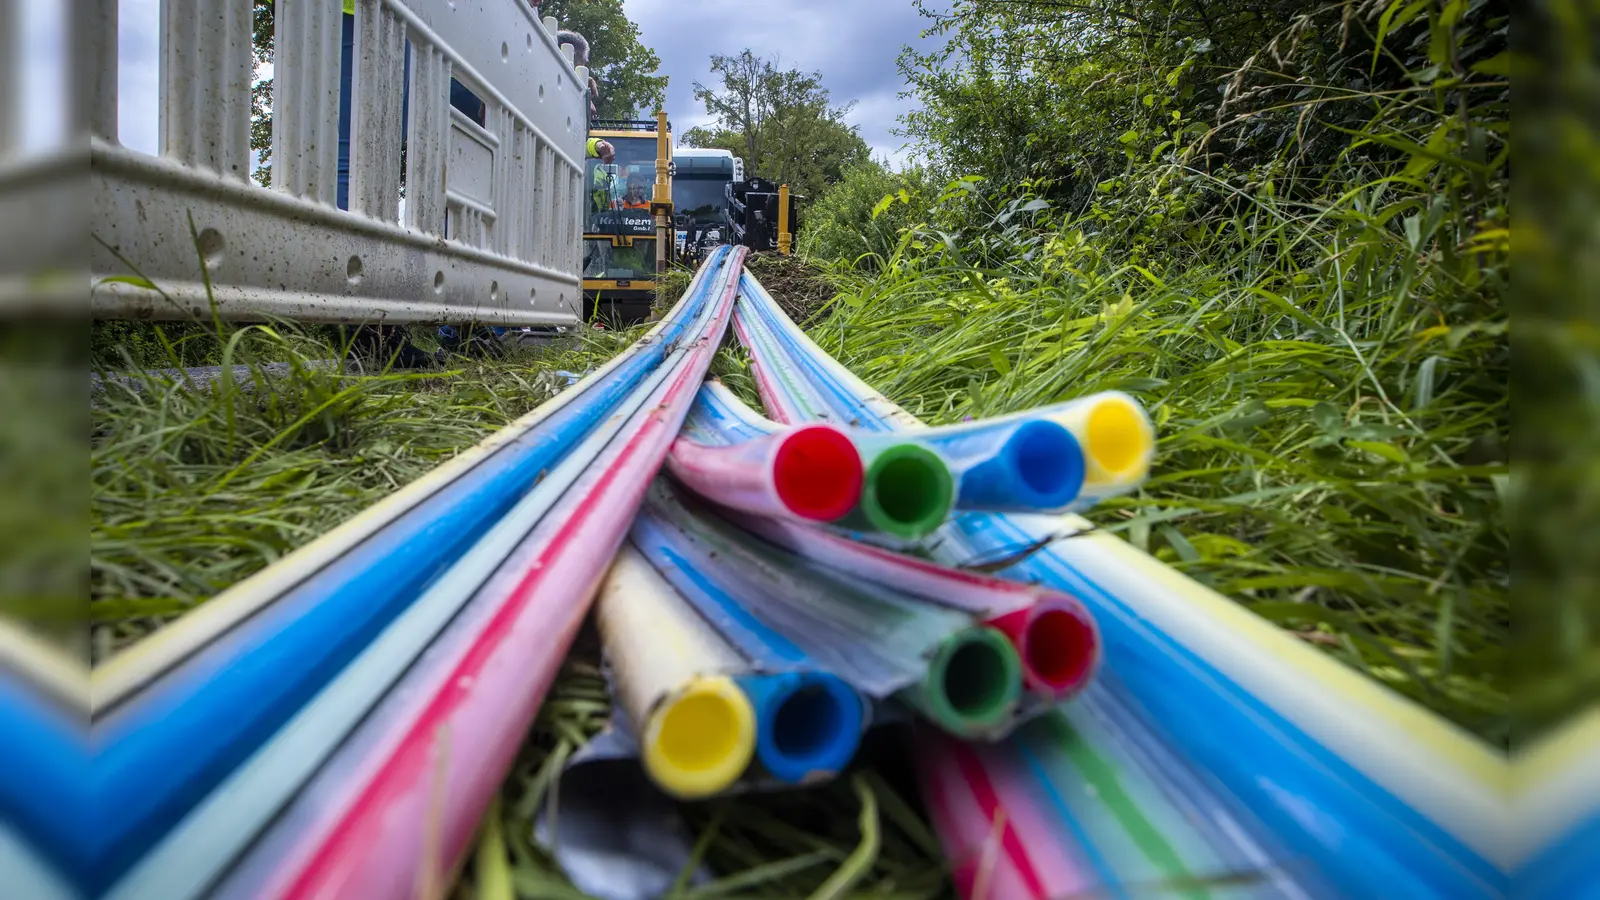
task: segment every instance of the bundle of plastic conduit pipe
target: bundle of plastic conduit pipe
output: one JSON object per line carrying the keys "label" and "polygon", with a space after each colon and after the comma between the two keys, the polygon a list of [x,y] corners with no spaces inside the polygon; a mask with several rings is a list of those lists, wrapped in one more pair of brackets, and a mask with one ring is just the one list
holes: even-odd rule
{"label": "bundle of plastic conduit pipe", "polygon": [[[1129,896],[1159,889],[1182,892],[1239,889],[1277,896],[1504,897],[1511,863],[1505,831],[1506,767],[1502,758],[1454,727],[1287,636],[1273,626],[1076,517],[968,514],[956,517],[928,545],[935,556],[953,564],[1009,557],[1009,576],[1072,591],[1088,604],[1112,649],[1100,677],[1076,701],[1027,724],[1005,741],[988,746],[941,739],[935,732],[916,743],[926,797],[965,895],[992,897],[1056,897],[1084,891]],[[788,320],[753,278],[744,277],[735,325],[761,371],[783,373],[825,406],[814,417],[912,437],[927,429],[833,361]],[[1079,420],[1085,446],[1112,485],[1130,454],[1120,412],[1105,418],[1114,436],[1102,442],[1092,413]]]}
{"label": "bundle of plastic conduit pipe", "polygon": [[[727,327],[744,250],[723,248],[706,262],[676,308],[638,344],[523,420],[96,670],[84,696],[92,698],[94,763],[68,782],[74,735],[48,709],[12,701],[8,734],[24,737],[0,781],[0,806],[28,853],[68,896],[189,897],[216,890],[278,896],[330,890],[347,896],[394,896],[451,868],[477,824],[677,429]],[[79,793],[104,801],[89,828]],[[422,814],[442,782],[450,788],[433,814]],[[427,838],[425,820],[443,829]]]}
{"label": "bundle of plastic conduit pipe", "polygon": [[[664,484],[647,501],[601,603],[607,655],[646,770],[668,794],[698,797],[763,780],[781,784],[830,777],[847,762],[864,721],[856,695],[877,706],[893,697],[955,736],[991,740],[1086,687],[1099,660],[1099,633],[1081,603],[1071,596],[940,566],[844,537],[856,532],[901,544],[938,528],[957,504],[958,487],[970,507],[1058,509],[1080,502],[1084,459],[1072,430],[1049,418],[939,431],[910,441],[828,424],[790,426],[761,418],[714,382],[702,389],[666,462],[672,481],[700,495],[695,499]],[[749,688],[752,674],[798,676],[813,683],[757,696]],[[790,421],[822,407],[791,382],[778,413]]]}

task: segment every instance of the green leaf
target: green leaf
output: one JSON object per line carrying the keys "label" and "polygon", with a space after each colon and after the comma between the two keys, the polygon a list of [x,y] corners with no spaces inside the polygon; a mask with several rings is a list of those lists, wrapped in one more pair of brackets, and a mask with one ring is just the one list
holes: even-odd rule
{"label": "green leaf", "polygon": [[1507,77],[1511,76],[1511,59],[1508,51],[1503,51],[1488,59],[1481,61],[1470,66],[1470,71],[1477,74]]}
{"label": "green leaf", "polygon": [[156,286],[150,281],[144,277],[126,275],[105,276],[97,280],[96,286],[107,284],[124,284],[148,290],[157,290]]}
{"label": "green leaf", "polygon": [[991,348],[989,351],[989,358],[994,369],[1002,376],[1009,375],[1012,370],[1012,366],[1006,356],[997,348]]}
{"label": "green leaf", "polygon": [[1405,176],[1420,177],[1435,167],[1439,161],[1449,158],[1444,154],[1449,141],[1452,120],[1447,119],[1437,126],[1420,152],[1413,154],[1404,171]]}
{"label": "green leaf", "polygon": [[1386,460],[1401,464],[1407,464],[1411,461],[1409,456],[1401,449],[1391,444],[1369,441],[1352,440],[1348,442],[1348,446],[1356,449],[1363,450]]}
{"label": "green leaf", "polygon": [[1379,56],[1386,36],[1393,30],[1401,27],[1413,20],[1424,10],[1433,4],[1435,0],[1415,0],[1402,8],[1400,0],[1393,0],[1380,18],[1373,51],[1369,76],[1375,75]]}
{"label": "green leaf", "polygon": [[1122,134],[1117,140],[1126,145],[1131,144],[1139,139],[1140,136],[1137,130],[1130,129]]}
{"label": "green leaf", "polygon": [[1436,378],[1436,371],[1441,360],[1440,356],[1434,355],[1426,359],[1418,368],[1414,399],[1414,409],[1424,409],[1433,401]]}
{"label": "green leaf", "polygon": [[1178,556],[1182,560],[1186,562],[1195,562],[1200,561],[1201,555],[1196,549],[1176,528],[1169,524],[1161,524],[1158,529],[1163,538]]}

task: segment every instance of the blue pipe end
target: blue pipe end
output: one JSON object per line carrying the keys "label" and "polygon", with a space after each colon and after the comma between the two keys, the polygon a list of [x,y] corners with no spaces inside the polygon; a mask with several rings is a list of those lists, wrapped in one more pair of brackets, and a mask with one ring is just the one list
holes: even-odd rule
{"label": "blue pipe end", "polygon": [[1071,432],[1056,422],[1040,419],[1023,422],[1014,428],[993,456],[966,469],[961,476],[958,505],[965,509],[996,511],[1044,511],[1064,508],[1077,498],[1082,489],[1086,471],[1086,462],[1081,446]]}
{"label": "blue pipe end", "polygon": [[744,676],[736,680],[756,710],[757,726],[756,759],[770,776],[785,783],[798,784],[830,778],[846,767],[855,755],[865,724],[866,707],[858,693],[837,676],[819,671]]}

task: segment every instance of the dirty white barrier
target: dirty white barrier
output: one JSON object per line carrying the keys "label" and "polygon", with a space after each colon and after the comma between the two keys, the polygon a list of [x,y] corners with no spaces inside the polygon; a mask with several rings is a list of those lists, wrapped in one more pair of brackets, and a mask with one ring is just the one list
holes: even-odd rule
{"label": "dirty white barrier", "polygon": [[[304,321],[398,323],[471,320],[512,326],[577,322],[580,305],[582,189],[588,74],[556,40],[557,20],[540,18],[525,0],[355,0],[348,211],[337,207],[341,0],[276,0],[271,188],[250,181],[251,5],[247,0],[160,0],[160,154],[139,153],[117,143],[116,0],[89,0],[102,14],[79,24],[93,52],[89,124],[91,313],[98,318],[208,318],[206,277],[223,318],[245,320],[271,315]],[[448,103],[452,76],[488,107],[483,126]],[[160,291],[130,279],[132,265]]]}

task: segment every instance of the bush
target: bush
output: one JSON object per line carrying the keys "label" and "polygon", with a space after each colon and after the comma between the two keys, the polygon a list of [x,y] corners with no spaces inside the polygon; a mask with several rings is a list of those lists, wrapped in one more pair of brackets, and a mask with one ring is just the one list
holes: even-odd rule
{"label": "bush", "polygon": [[922,219],[927,215],[929,196],[927,177],[923,171],[914,169],[903,172],[892,172],[880,163],[870,160],[847,170],[842,181],[828,189],[808,211],[805,225],[799,237],[799,253],[822,261],[847,263],[874,272],[892,255],[905,227]]}

